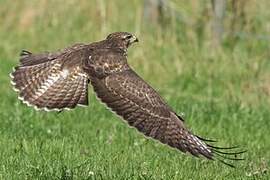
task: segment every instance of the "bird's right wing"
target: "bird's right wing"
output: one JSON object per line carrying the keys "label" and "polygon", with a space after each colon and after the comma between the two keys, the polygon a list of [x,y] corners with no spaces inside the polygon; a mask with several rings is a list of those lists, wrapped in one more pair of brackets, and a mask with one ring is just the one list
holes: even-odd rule
{"label": "bird's right wing", "polygon": [[16,92],[17,90],[20,99],[29,106],[33,106],[37,109],[61,111],[63,109],[67,109],[74,108],[77,104],[82,105],[88,105],[88,76],[82,69],[81,61],[89,57],[87,50],[83,44],[76,44],[76,45],[54,53],[49,53],[33,54],[27,51],[22,51],[19,65],[15,67],[13,72],[10,74],[12,83]]}

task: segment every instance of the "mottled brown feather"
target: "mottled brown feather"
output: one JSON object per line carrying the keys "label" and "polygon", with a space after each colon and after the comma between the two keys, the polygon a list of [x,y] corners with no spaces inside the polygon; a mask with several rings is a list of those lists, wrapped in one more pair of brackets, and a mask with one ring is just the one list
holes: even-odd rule
{"label": "mottled brown feather", "polygon": [[77,105],[88,105],[88,85],[89,79],[99,99],[103,102],[114,112],[120,116],[131,126],[135,128],[146,136],[153,138],[173,148],[175,148],[183,152],[188,152],[197,157],[201,155],[209,159],[216,159],[225,164],[234,166],[223,160],[242,160],[242,159],[229,156],[235,156],[244,152],[227,152],[221,150],[230,150],[236,147],[224,148],[216,147],[208,143],[213,141],[202,138],[193,134],[185,127],[183,119],[172,110],[172,109],[153,88],[135,73],[129,66],[127,62],[127,48],[134,42],[139,41],[136,37],[126,32],[117,32],[108,35],[106,39],[102,41],[92,43],[88,45],[78,44],[53,53],[48,52],[39,54],[34,54],[28,51],[22,51],[21,56],[20,63],[11,75],[13,85],[21,100],[29,105],[34,106],[40,109],[51,110],[61,110],[67,108],[73,108]]}
{"label": "mottled brown feather", "polygon": [[27,51],[23,51],[21,54],[20,65],[15,68],[11,75],[13,84],[15,89],[19,94],[19,98],[25,103],[38,109],[51,110],[55,110],[59,111],[65,108],[65,109],[74,108],[77,104],[88,105],[88,76],[82,69],[82,62],[88,54],[88,46],[80,44],[75,45],[55,53],[51,53],[33,54]]}
{"label": "mottled brown feather", "polygon": [[208,158],[212,159],[212,153],[205,143],[202,142],[198,143],[199,139],[191,133],[185,128],[183,123],[175,114],[162,98],[158,95],[156,91],[143,80],[133,71],[131,70],[124,71],[120,73],[112,74],[103,79],[91,78],[91,82],[98,97],[117,114],[127,121],[129,125],[134,127],[145,135],[154,138],[167,145],[185,152],[187,151],[196,156],[202,155]]}

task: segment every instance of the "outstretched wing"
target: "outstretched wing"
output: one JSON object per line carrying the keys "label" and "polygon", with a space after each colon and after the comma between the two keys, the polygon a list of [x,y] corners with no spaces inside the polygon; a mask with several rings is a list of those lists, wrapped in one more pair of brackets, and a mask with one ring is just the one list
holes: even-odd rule
{"label": "outstretched wing", "polygon": [[87,95],[88,91],[88,76],[82,69],[82,60],[89,56],[84,44],[78,44],[55,53],[33,54],[27,51],[22,51],[20,61],[20,65],[14,68],[14,70],[11,74],[11,81],[14,86],[15,91],[18,91],[20,99],[29,106],[33,106],[38,109],[51,110],[55,110],[59,111],[65,108],[74,108],[77,104],[82,105],[88,105],[88,99]]}
{"label": "outstretched wing", "polygon": [[[104,103],[125,120],[127,121],[129,125],[134,127],[145,135],[158,140],[161,142],[184,152],[188,152],[195,156],[201,155],[209,159],[215,159],[214,154],[225,153],[217,150],[218,147],[212,146],[203,141],[203,139],[191,133],[183,124],[183,119],[175,114],[153,88],[152,88],[133,71],[132,70],[128,70],[118,73],[112,74],[103,79],[91,77],[91,82],[97,95]],[[242,152],[230,153],[233,154],[243,153]]]}

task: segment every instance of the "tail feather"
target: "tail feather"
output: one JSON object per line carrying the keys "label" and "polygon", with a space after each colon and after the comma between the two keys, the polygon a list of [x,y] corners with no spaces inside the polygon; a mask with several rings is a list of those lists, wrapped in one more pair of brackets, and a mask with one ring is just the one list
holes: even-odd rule
{"label": "tail feather", "polygon": [[20,56],[20,65],[23,66],[28,66],[39,65],[45,63],[47,63],[56,59],[56,56],[54,54],[46,52],[41,54],[33,54],[30,52],[26,50],[22,50],[22,52],[20,54],[21,58]]}
{"label": "tail feather", "polygon": [[22,60],[23,57],[29,57],[32,53],[31,52],[26,50],[22,50],[20,54]]}
{"label": "tail feather", "polygon": [[48,56],[46,62],[46,54],[34,55],[27,51],[23,51],[21,55],[20,65],[15,68],[11,75],[11,80],[15,90],[19,92],[19,98],[25,103],[30,106],[34,106],[36,109],[51,110],[55,110],[59,111],[65,108],[74,108],[78,104],[88,105],[87,94],[88,79],[87,75],[83,72],[79,66],[73,68],[67,69],[62,69],[62,62],[58,59],[49,59]]}

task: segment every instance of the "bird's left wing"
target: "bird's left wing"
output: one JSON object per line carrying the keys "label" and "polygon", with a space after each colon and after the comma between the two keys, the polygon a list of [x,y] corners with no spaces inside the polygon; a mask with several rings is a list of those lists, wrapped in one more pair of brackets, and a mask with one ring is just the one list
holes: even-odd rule
{"label": "bird's left wing", "polygon": [[[223,153],[207,143],[201,138],[193,134],[185,127],[181,117],[176,115],[153,88],[150,86],[133,71],[131,69],[122,72],[111,74],[104,79],[100,79],[92,77],[91,82],[98,97],[110,108],[125,120],[130,126],[134,127],[145,135],[160,141],[161,142],[184,152],[188,152],[195,156],[201,155],[209,159],[215,159],[214,154],[221,154]],[[233,155],[238,153],[239,152],[233,153]],[[238,158],[234,158],[235,161]]]}

